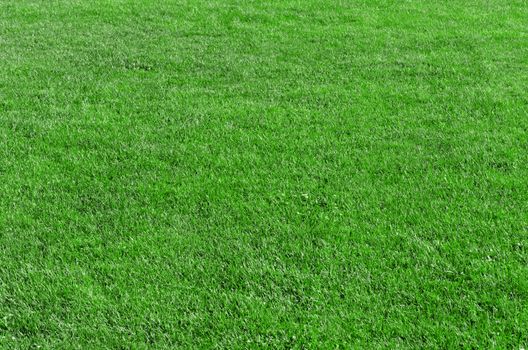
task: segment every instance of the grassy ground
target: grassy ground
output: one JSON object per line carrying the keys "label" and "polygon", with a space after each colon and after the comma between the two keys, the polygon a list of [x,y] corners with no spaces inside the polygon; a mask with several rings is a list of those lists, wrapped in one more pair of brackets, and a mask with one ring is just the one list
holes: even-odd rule
{"label": "grassy ground", "polygon": [[373,1],[199,1],[54,1],[0,0],[0,348],[288,348],[520,348],[528,346],[528,6],[525,0]]}

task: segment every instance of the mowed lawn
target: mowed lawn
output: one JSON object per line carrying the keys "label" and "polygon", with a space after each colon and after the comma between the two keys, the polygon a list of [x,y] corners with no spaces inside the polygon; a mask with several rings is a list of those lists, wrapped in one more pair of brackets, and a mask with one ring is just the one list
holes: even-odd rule
{"label": "mowed lawn", "polygon": [[528,3],[523,0],[390,0],[264,1],[198,0],[162,1],[0,0],[0,349],[145,349],[149,348],[298,349],[491,348],[516,350],[528,347]]}

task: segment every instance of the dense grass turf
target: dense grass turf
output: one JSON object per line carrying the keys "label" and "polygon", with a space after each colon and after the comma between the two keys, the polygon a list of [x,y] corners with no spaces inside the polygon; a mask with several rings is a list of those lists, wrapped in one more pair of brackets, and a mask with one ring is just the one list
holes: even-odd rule
{"label": "dense grass turf", "polygon": [[0,0],[0,348],[271,348],[449,348],[468,347],[517,349],[528,346],[528,8],[526,1],[504,0],[472,1],[222,1],[74,1]]}

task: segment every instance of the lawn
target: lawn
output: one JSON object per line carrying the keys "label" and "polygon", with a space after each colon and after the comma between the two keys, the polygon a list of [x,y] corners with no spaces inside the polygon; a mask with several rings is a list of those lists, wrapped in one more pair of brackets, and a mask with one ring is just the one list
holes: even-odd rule
{"label": "lawn", "polygon": [[521,349],[528,346],[528,3],[524,0],[329,0],[325,1],[143,0],[0,0],[0,349],[125,349],[214,348],[223,349],[444,348]]}

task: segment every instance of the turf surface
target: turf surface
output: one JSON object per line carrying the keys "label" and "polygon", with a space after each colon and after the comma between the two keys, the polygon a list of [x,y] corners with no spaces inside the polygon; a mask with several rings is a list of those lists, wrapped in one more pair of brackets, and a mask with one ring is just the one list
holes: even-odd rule
{"label": "turf surface", "polygon": [[54,1],[0,0],[0,349],[48,348],[229,348],[522,348],[528,346],[528,8],[526,0],[461,1],[344,1],[200,1]]}

